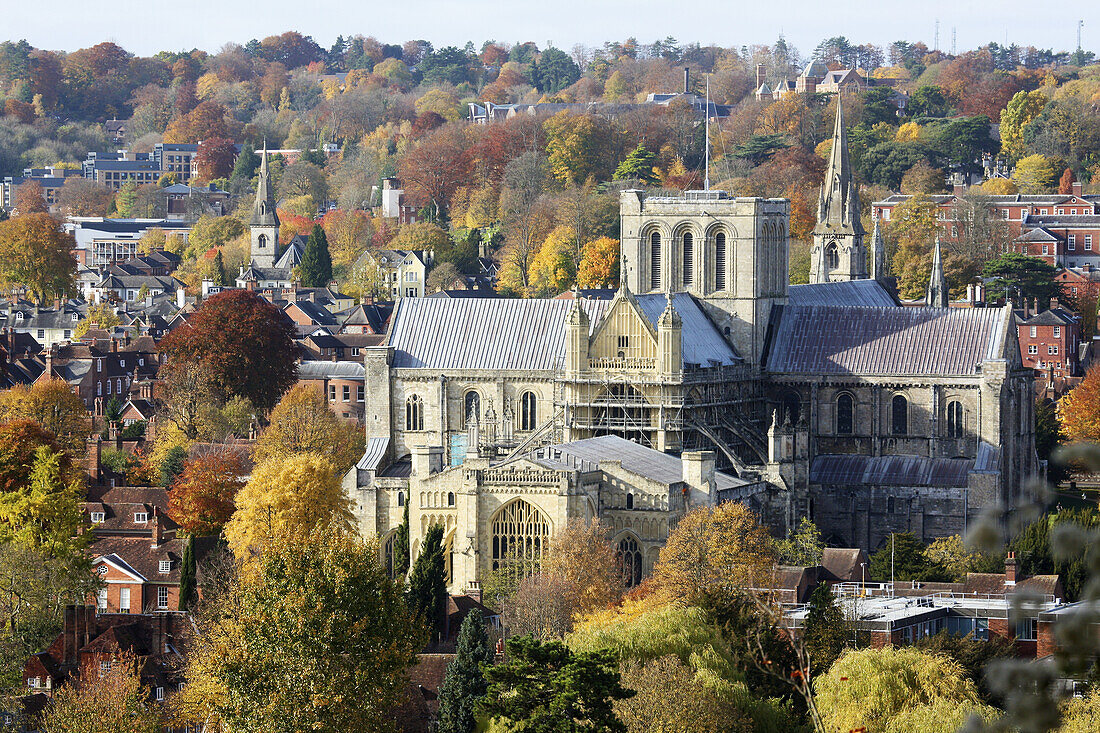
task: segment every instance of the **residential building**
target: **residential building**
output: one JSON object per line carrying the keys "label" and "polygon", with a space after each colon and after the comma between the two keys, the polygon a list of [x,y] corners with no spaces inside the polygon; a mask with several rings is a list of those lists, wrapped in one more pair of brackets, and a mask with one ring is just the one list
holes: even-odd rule
{"label": "residential building", "polygon": [[173,220],[196,220],[202,215],[222,216],[228,213],[229,193],[217,188],[212,184],[205,186],[192,186],[177,182],[160,190],[166,198],[166,218]]}
{"label": "residential building", "polygon": [[379,273],[381,285],[395,301],[404,298],[418,298],[424,296],[428,269],[432,266],[433,254],[429,251],[377,250],[368,250],[359,257],[353,268],[375,268]]}
{"label": "residential building", "polygon": [[1026,308],[1015,312],[1017,336],[1023,363],[1036,371],[1036,388],[1052,392],[1051,397],[1059,397],[1077,382],[1076,378],[1081,376],[1080,363],[1082,342],[1079,316],[1060,306],[1049,308],[1036,313]]}
{"label": "residential building", "polygon": [[180,183],[185,183],[198,174],[197,167],[194,161],[198,150],[198,144],[164,143],[156,143],[152,153],[152,159],[163,173],[176,173]]}
{"label": "residential building", "polygon": [[326,399],[334,413],[343,420],[364,423],[365,392],[363,364],[361,360],[341,361],[334,358],[330,361],[303,361],[299,363],[298,378],[300,383],[308,383],[317,387]]}
{"label": "residential building", "polygon": [[58,344],[67,342],[72,339],[77,324],[84,315],[86,307],[74,301],[55,302],[52,307],[43,308],[37,305],[20,301],[13,301],[5,304],[0,313],[5,327],[17,334],[25,334],[35,339],[42,348],[48,349]]}
{"label": "residential building", "polygon": [[63,225],[65,231],[72,234],[76,241],[75,253],[79,266],[94,269],[133,259],[137,256],[141,239],[152,229],[162,230],[168,238],[181,237],[185,242],[191,227],[190,223],[178,220],[156,219],[112,219],[101,217],[69,217]]}

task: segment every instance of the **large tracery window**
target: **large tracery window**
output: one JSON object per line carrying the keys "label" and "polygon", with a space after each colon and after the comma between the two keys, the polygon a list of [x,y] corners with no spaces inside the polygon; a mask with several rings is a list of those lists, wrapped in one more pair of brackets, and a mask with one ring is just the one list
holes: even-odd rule
{"label": "large tracery window", "polygon": [[840,262],[838,248],[835,242],[827,245],[825,252],[825,259],[826,269],[830,272],[839,268]]}
{"label": "large tracery window", "polygon": [[694,258],[693,235],[689,232],[685,232],[682,237],[682,269],[683,285],[688,286],[693,285],[694,265]]}
{"label": "large tracery window", "polygon": [[962,405],[960,401],[955,400],[948,403],[947,408],[947,437],[952,438],[959,438],[963,437],[965,424]]}
{"label": "large tracery window", "polygon": [[422,398],[418,395],[411,395],[406,402],[406,431],[420,431],[424,430],[424,419]]}
{"label": "large tracery window", "polygon": [[261,233],[257,238],[258,248],[266,248],[267,244],[267,236]]}
{"label": "large tracery window", "polygon": [[853,433],[854,421],[854,407],[852,395],[846,393],[842,393],[837,397],[836,406],[836,433],[839,435],[850,435]]}
{"label": "large tracery window", "polygon": [[474,391],[468,391],[464,398],[464,413],[466,422],[480,422],[481,417],[480,402],[480,396],[478,392]]}
{"label": "large tracery window", "polygon": [[533,392],[526,392],[522,395],[521,402],[521,421],[520,430],[527,431],[535,430],[537,425],[537,421],[536,398]]}
{"label": "large tracery window", "polygon": [[491,523],[492,541],[492,571],[502,571],[522,577],[529,575],[536,571],[538,564],[547,548],[550,534],[550,524],[543,514],[534,506],[521,499],[517,499],[504,507],[497,513]]}
{"label": "large tracery window", "polygon": [[892,428],[891,432],[895,435],[906,435],[908,432],[908,401],[903,395],[895,395],[892,400],[891,405]]}
{"label": "large tracery window", "polygon": [[661,290],[661,237],[659,232],[653,232],[650,236],[650,290]]}
{"label": "large tracery window", "polygon": [[390,533],[384,542],[382,555],[387,574],[392,578],[395,576],[395,544],[397,533],[396,531]]}
{"label": "large tracery window", "polygon": [[622,538],[618,545],[618,554],[622,572],[623,583],[627,587],[633,587],[641,584],[642,568],[642,557],[637,540],[630,536]]}

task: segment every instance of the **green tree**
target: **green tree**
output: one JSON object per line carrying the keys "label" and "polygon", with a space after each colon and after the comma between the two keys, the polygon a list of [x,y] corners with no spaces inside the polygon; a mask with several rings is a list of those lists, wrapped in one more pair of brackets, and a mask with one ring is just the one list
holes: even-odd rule
{"label": "green tree", "polygon": [[758,165],[777,152],[791,146],[782,134],[757,134],[748,139],[745,143],[737,146],[733,152],[734,157],[746,159],[754,165]]}
{"label": "green tree", "polygon": [[42,445],[35,451],[34,460],[25,484],[21,489],[0,495],[0,541],[13,542],[23,547],[45,551],[59,557],[77,557],[86,545],[87,538],[79,533],[83,517],[79,502],[83,500],[81,485],[77,480],[67,480],[65,476],[63,453]]}
{"label": "green tree", "polygon": [[1002,150],[1015,161],[1023,157],[1025,151],[1024,142],[1024,132],[1028,124],[1038,117],[1047,103],[1047,97],[1040,91],[1020,91],[1016,93],[1000,113],[1000,126],[1002,145]]}
{"label": "green tree", "polygon": [[1038,258],[1012,252],[1005,252],[984,266],[983,273],[986,278],[990,278],[987,282],[987,293],[989,298],[996,300],[1012,300],[1019,304],[1023,299],[1038,301],[1042,307],[1060,293],[1060,285],[1054,281],[1055,267]]}
{"label": "green tree", "polygon": [[159,467],[160,480],[161,486],[167,487],[171,486],[179,475],[183,472],[187,458],[187,452],[183,447],[177,446],[173,446],[166,454]]}
{"label": "green tree", "polygon": [[577,65],[569,55],[557,48],[549,47],[540,54],[532,69],[532,75],[536,88],[545,94],[552,94],[571,85],[580,79],[581,73]]}
{"label": "green tree", "polygon": [[776,542],[776,551],[779,562],[789,565],[800,566],[815,566],[821,563],[824,545],[820,532],[814,523],[808,517],[803,517],[797,528],[784,539]]}
{"label": "green tree", "polygon": [[131,218],[133,209],[137,196],[137,185],[135,181],[130,179],[123,184],[118,191],[115,198],[115,206],[119,216],[122,218]]}
{"label": "green tree", "polygon": [[473,609],[466,615],[459,632],[456,648],[456,655],[447,668],[445,677],[439,691],[438,733],[472,733],[476,724],[476,707],[484,697],[488,689],[484,668],[492,665],[494,661],[494,650],[486,632],[485,621],[479,609]]}
{"label": "green tree", "polygon": [[508,729],[521,729],[551,733],[576,733],[580,731],[609,731],[613,733],[625,733],[625,727],[613,712],[613,702],[633,697],[633,692],[622,687],[619,673],[610,652],[602,651],[573,653],[561,642],[540,643],[529,636],[508,639],[506,662],[486,670],[489,688],[480,711],[490,719],[503,718]]}
{"label": "green tree", "polygon": [[446,573],[443,546],[443,525],[433,524],[428,530],[421,545],[419,554],[412,568],[409,579],[408,603],[415,617],[432,630],[433,639],[437,639],[441,630],[447,595],[446,588]]}
{"label": "green tree", "polygon": [[924,85],[913,91],[907,106],[907,113],[913,118],[931,117],[935,118],[944,117],[948,114],[950,107],[948,100],[940,87],[932,85]]}
{"label": "green tree", "polygon": [[254,572],[243,573],[198,613],[197,622],[204,633],[197,635],[187,671],[188,686],[180,695],[181,716],[198,728],[219,721],[227,729],[244,733],[314,731],[334,733],[387,730],[407,682],[406,671],[414,663],[423,639],[402,601],[400,589],[380,563],[374,546],[352,533],[329,528],[316,530],[308,536],[268,544],[260,555]]}
{"label": "green tree", "polygon": [[1061,532],[1095,531],[1100,529],[1100,515],[1092,508],[1080,509],[1066,509],[1041,517],[1027,525],[1008,545],[1009,550],[1015,553],[1019,574],[1024,577],[1045,574],[1058,574],[1068,598],[1074,600],[1079,598],[1089,577],[1089,563],[1094,562],[1100,549],[1093,544],[1088,545],[1083,551],[1071,554],[1055,553],[1056,537]]}
{"label": "green tree", "polygon": [[615,180],[639,180],[646,184],[652,185],[658,182],[659,178],[654,171],[654,166],[656,162],[656,155],[648,150],[643,143],[639,143],[617,167],[614,173]]}
{"label": "green tree", "polygon": [[930,562],[924,552],[924,546],[911,532],[892,533],[886,540],[882,548],[871,556],[868,571],[868,578],[883,582],[891,580],[904,581],[916,580],[927,581],[947,580],[947,571],[939,564]]}
{"label": "green tree", "polygon": [[250,143],[245,143],[234,165],[230,180],[235,193],[242,192],[250,186],[251,179],[255,176],[260,163],[259,157]]}
{"label": "green tree", "polygon": [[397,527],[394,543],[394,573],[396,577],[402,577],[408,572],[410,565],[410,554],[409,531],[410,524],[409,515],[409,500],[405,499],[402,523]]}
{"label": "green tree", "polygon": [[966,677],[975,684],[983,700],[992,704],[993,696],[986,680],[986,671],[991,662],[1016,658],[1017,654],[1014,641],[995,634],[990,634],[987,639],[978,639],[972,634],[960,635],[944,630],[930,637],[925,637],[915,642],[915,647],[924,652],[948,657],[960,665]]}
{"label": "green tree", "polygon": [[212,268],[212,278],[216,284],[224,286],[229,284],[228,278],[221,249],[217,249]]}
{"label": "green tree", "polygon": [[195,599],[196,585],[196,563],[194,555],[194,534],[187,538],[181,563],[181,569],[179,593],[179,606],[181,610],[190,609]]}
{"label": "green tree", "polygon": [[815,589],[809,598],[807,615],[803,632],[803,640],[810,657],[811,668],[815,676],[827,670],[843,652],[850,635],[849,628],[842,611],[837,604],[829,586],[822,582]]}
{"label": "green tree", "polygon": [[327,236],[320,224],[314,224],[311,232],[307,239],[306,245],[299,268],[300,276],[302,284],[307,287],[325,287],[332,281],[332,264],[328,244]]}
{"label": "green tree", "polygon": [[1055,403],[1048,399],[1040,398],[1035,401],[1034,413],[1035,419],[1035,445],[1037,454],[1040,459],[1048,462],[1048,480],[1054,485],[1058,485],[1066,474],[1066,470],[1062,463],[1054,457],[1055,451],[1065,438],[1058,420]]}

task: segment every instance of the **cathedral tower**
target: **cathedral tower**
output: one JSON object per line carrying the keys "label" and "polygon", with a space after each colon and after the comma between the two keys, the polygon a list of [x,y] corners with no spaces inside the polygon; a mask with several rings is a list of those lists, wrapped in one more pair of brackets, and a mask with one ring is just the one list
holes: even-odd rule
{"label": "cathedral tower", "polygon": [[267,161],[266,141],[262,153],[255,203],[250,224],[251,246],[251,263],[256,267],[263,269],[274,268],[278,253],[278,235],[280,223],[277,214],[275,197],[271,187]]}
{"label": "cathedral tower", "polygon": [[864,231],[860,218],[860,205],[856,183],[853,178],[849,156],[847,135],[843,120],[842,95],[838,94],[835,126],[828,166],[819,197],[817,218],[818,222],[813,231],[810,283],[867,279],[867,257],[863,242]]}

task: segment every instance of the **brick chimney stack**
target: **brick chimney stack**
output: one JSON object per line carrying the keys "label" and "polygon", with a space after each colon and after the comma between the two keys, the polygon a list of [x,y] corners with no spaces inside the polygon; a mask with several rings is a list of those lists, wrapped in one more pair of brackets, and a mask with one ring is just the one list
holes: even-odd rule
{"label": "brick chimney stack", "polygon": [[761,85],[765,82],[766,76],[766,68],[764,64],[758,64],[756,67],[756,89],[759,89]]}
{"label": "brick chimney stack", "polygon": [[153,506],[152,511],[152,527],[151,531],[154,545],[158,547],[164,542],[164,532],[162,520],[159,514],[157,506]]}
{"label": "brick chimney stack", "polygon": [[1008,552],[1006,556],[1005,565],[1005,586],[1014,586],[1017,581],[1017,564],[1015,554],[1014,552]]}

